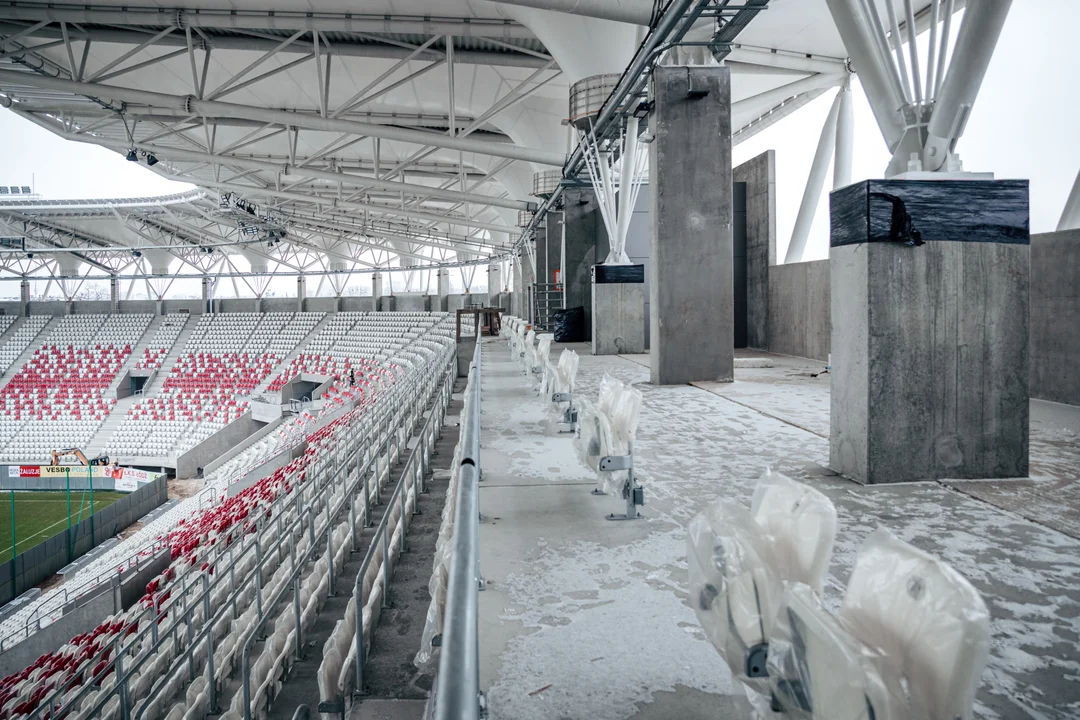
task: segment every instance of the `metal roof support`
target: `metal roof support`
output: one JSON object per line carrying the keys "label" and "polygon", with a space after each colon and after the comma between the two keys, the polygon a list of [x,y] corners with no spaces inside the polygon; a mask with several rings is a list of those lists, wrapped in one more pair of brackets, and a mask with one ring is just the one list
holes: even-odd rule
{"label": "metal roof support", "polygon": [[[546,63],[546,58],[538,58],[526,51],[521,53],[480,51],[459,51],[457,61],[462,64],[534,68]],[[398,59],[406,58],[415,51],[409,48],[387,44],[338,42],[331,48],[330,53],[338,56]],[[209,47],[221,50],[237,50],[255,52],[271,51],[280,41],[276,38],[233,35],[211,35]],[[137,45],[146,41],[146,33],[132,30],[93,27],[81,29],[81,37],[94,42]],[[44,24],[32,31],[10,22],[0,22],[0,34],[12,34],[4,42],[12,41],[15,35],[23,32],[27,35],[40,38],[57,38],[57,42],[25,49],[28,51],[40,50],[59,45],[63,43],[59,29]],[[184,38],[174,34],[166,34],[154,42],[156,46],[186,46]],[[434,61],[442,58],[442,51],[431,49],[421,53],[421,59]],[[288,45],[280,51],[286,53],[308,53],[306,45]],[[10,19],[5,8],[5,20]]]}
{"label": "metal roof support", "polygon": [[820,200],[826,174],[834,151],[837,132],[837,121],[842,101],[846,90],[842,87],[835,99],[823,126],[787,251],[784,264],[802,262],[807,241]]}
{"label": "metal roof support", "polygon": [[520,24],[501,19],[419,17],[388,14],[322,13],[311,12],[214,10],[203,8],[194,11],[115,8],[100,8],[72,6],[60,8],[19,3],[4,8],[4,15],[7,19],[37,22],[41,21],[104,25],[169,26],[213,29],[217,28],[259,30],[317,30],[334,32],[456,35],[466,37],[493,37],[506,40],[535,38],[533,33]]}
{"label": "metal roof support", "polygon": [[656,9],[653,0],[490,0],[497,4],[532,8],[639,25],[650,25],[655,19]]}
{"label": "metal roof support", "polygon": [[1013,0],[982,0],[968,2],[950,62],[927,129],[927,136],[922,155],[923,170],[933,171],[941,168],[963,133]]}
{"label": "metal roof support", "polygon": [[826,0],[831,15],[852,61],[886,144],[891,152],[895,149],[904,135],[905,125],[901,110],[905,100],[897,95],[889,69],[880,59],[878,50],[879,45],[874,36],[874,24],[866,11],[862,0]]}
{"label": "metal roof support", "polygon": [[854,131],[854,112],[852,102],[852,94],[849,77],[841,88],[838,98],[840,102],[836,130],[835,152],[833,170],[833,189],[837,190],[851,184],[853,157]]}
{"label": "metal roof support", "polygon": [[740,128],[774,108],[785,100],[813,90],[836,87],[842,84],[847,76],[846,71],[829,74],[818,74],[809,76],[783,86],[766,91],[732,104],[732,128]]}
{"label": "metal roof support", "polygon": [[1058,224],[1056,230],[1060,231],[1076,229],[1080,229],[1080,171],[1078,174],[1071,191],[1068,197]]}
{"label": "metal roof support", "polygon": [[534,162],[542,165],[561,166],[565,158],[561,153],[509,144],[442,135],[413,129],[321,117],[292,111],[276,110],[216,101],[201,101],[192,96],[178,96],[135,89],[84,83],[19,71],[0,70],[0,84],[7,86],[27,86],[171,109],[178,112],[196,114],[205,118],[237,118],[286,125],[299,128],[331,132],[347,132],[401,142]]}
{"label": "metal roof support", "polygon": [[826,87],[807,92],[787,100],[733,132],[733,145],[737,145],[771,126],[822,95],[826,92]]}

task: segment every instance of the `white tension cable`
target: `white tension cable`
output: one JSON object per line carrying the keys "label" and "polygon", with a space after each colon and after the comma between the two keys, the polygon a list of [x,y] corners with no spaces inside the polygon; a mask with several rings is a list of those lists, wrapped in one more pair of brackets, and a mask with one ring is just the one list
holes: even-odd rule
{"label": "white tension cable", "polygon": [[[596,192],[597,201],[610,239],[610,251],[604,263],[610,265],[624,265],[631,264],[625,250],[629,226],[641,185],[645,179],[648,167],[648,155],[638,137],[638,119],[632,116],[627,119],[626,129],[616,146],[602,151],[592,129],[583,134],[586,145],[585,158],[589,174]],[[615,149],[621,149],[617,159]]]}

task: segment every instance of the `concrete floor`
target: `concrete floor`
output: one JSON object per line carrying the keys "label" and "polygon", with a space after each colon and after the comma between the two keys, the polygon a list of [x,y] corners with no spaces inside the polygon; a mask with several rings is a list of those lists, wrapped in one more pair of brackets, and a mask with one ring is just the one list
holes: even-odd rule
{"label": "concrete floor", "polygon": [[481,681],[494,720],[749,718],[749,706],[686,604],[686,526],[709,502],[722,495],[748,503],[757,477],[767,466],[819,487],[833,499],[840,516],[825,604],[836,611],[859,544],[878,524],[951,563],[982,591],[993,616],[993,652],[977,698],[977,718],[1080,718],[1080,482],[1080,408],[1032,402],[1032,480],[988,483],[926,483],[862,487],[828,471],[829,379],[820,363],[771,355],[774,368],[737,369],[734,384],[656,388],[648,384],[648,357],[593,357],[582,344],[578,391],[594,397],[604,372],[638,385],[644,396],[634,462],[647,494],[644,521],[612,523],[603,516],[623,509],[622,499],[589,495],[595,479],[576,460],[569,437],[551,433],[546,405],[537,397],[501,340],[485,343],[483,390],[481,565],[488,585],[480,597]]}

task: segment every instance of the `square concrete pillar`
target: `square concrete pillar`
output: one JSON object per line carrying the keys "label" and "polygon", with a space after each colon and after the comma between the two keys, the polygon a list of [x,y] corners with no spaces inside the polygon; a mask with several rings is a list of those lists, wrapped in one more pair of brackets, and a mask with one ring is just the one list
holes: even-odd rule
{"label": "square concrete pillar", "polygon": [[110,302],[111,312],[116,313],[118,312],[119,292],[119,282],[117,277],[113,276],[110,279]]}
{"label": "square concrete pillar", "polygon": [[448,310],[448,299],[450,288],[450,270],[447,268],[441,268],[436,271],[437,280],[438,306],[437,310],[444,312]]}
{"label": "square concrete pillar", "polygon": [[380,311],[380,299],[383,294],[383,275],[377,272],[372,274],[372,310],[376,312]]}
{"label": "square concrete pillar", "polygon": [[500,265],[497,263],[490,263],[487,268],[487,271],[489,306],[494,306],[494,300],[502,290]]}
{"label": "square concrete pillar", "polygon": [[593,322],[591,335],[593,355],[640,354],[645,352],[645,302],[644,265],[613,266],[598,265],[593,268],[592,303]]}
{"label": "square concrete pillar", "polygon": [[724,67],[683,67],[667,66],[654,69],[650,93],[655,103],[649,122],[655,140],[650,145],[650,249],[651,381],[658,385],[680,384],[698,381],[732,381],[734,365],[734,298],[732,254],[732,187],[730,97],[730,70]]}
{"label": "square concrete pillar", "polygon": [[1027,181],[870,180],[837,191],[831,194],[831,299],[832,339],[830,464],[833,470],[865,484],[939,479],[1026,477],[1028,473],[1029,417],[1029,217]]}
{"label": "square concrete pillar", "polygon": [[564,210],[564,241],[565,265],[563,275],[565,308],[584,307],[585,311],[584,337],[592,337],[592,267],[606,259],[609,250],[606,231],[594,190],[582,188],[567,188],[563,194]]}
{"label": "square concrete pillar", "polygon": [[[524,251],[521,256],[522,294],[522,314],[520,317],[528,323],[534,322],[535,317],[534,308],[535,274],[533,265],[530,259],[528,251]],[[525,243],[532,243],[533,255],[535,257],[535,239],[526,239]]]}
{"label": "square concrete pillar", "polygon": [[30,283],[27,279],[20,280],[20,315],[24,317],[29,316],[30,292]]}
{"label": "square concrete pillar", "polygon": [[521,318],[523,303],[522,301],[523,289],[521,267],[522,258],[519,256],[513,256],[511,260],[511,306],[510,311],[513,316]]}
{"label": "square concrete pillar", "polygon": [[302,276],[297,276],[297,312],[302,312],[304,311],[306,296],[306,277]]}

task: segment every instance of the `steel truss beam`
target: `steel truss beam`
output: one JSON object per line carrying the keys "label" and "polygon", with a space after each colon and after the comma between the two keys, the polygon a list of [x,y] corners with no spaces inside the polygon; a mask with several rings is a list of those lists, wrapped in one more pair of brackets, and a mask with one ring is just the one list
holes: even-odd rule
{"label": "steel truss beam", "polygon": [[565,158],[562,154],[540,149],[495,142],[448,136],[415,130],[348,120],[328,118],[293,111],[277,110],[216,101],[203,101],[190,96],[179,96],[134,89],[85,83],[18,71],[0,70],[0,84],[8,89],[12,87],[31,87],[99,98],[107,98],[123,102],[169,109],[176,112],[197,115],[207,119],[238,118],[319,131],[358,134],[393,141],[507,158],[552,166],[561,166]]}
{"label": "steel truss beam", "polygon": [[535,39],[535,35],[520,23],[502,19],[423,17],[387,14],[369,15],[351,13],[215,10],[202,8],[197,11],[134,9],[120,7],[58,6],[51,3],[0,2],[0,14],[9,19],[33,22],[47,21],[97,25],[132,25],[137,26],[245,30],[314,30],[335,32],[446,35],[483,38],[492,37],[505,40]]}

